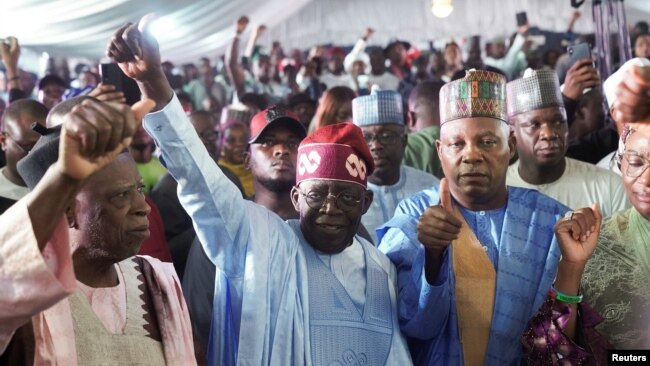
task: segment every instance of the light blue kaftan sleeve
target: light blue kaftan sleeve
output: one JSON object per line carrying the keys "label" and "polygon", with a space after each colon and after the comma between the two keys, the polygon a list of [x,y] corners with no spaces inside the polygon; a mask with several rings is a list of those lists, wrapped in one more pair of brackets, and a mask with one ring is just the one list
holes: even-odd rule
{"label": "light blue kaftan sleeve", "polygon": [[398,289],[398,302],[400,326],[402,331],[406,336],[425,340],[437,337],[441,332],[448,319],[453,299],[451,291],[451,282],[450,249],[445,251],[442,264],[437,278],[434,283],[430,283],[426,280],[424,270],[424,261],[425,253],[424,248],[417,239],[417,224],[419,217],[427,206],[438,203],[431,200],[438,200],[436,191],[426,190],[415,195],[401,202],[393,218],[377,230],[378,237],[380,241],[379,249],[389,257],[397,269]]}
{"label": "light blue kaftan sleeve", "polygon": [[211,158],[182,108],[175,94],[170,103],[161,110],[147,115],[144,122],[144,127],[153,138],[162,151],[162,160],[171,174],[178,183],[178,193],[180,202],[191,217],[198,237],[211,261],[228,277],[243,277],[248,239],[251,227],[249,220],[251,210],[264,210],[264,209],[244,200],[235,185],[226,178],[212,158]]}
{"label": "light blue kaftan sleeve", "polygon": [[264,207],[243,199],[238,189],[223,173],[207,152],[175,95],[165,109],[145,116],[145,128],[162,151],[162,161],[178,184],[179,201],[192,219],[195,230],[206,255],[217,267],[210,339],[208,352],[210,363],[215,365],[248,364],[291,364],[290,357],[305,358],[297,354],[302,350],[303,335],[298,339],[291,338],[293,333],[300,333],[301,329],[293,330],[294,324],[300,324],[301,301],[297,286],[299,273],[296,257],[299,246],[298,238],[290,227],[277,215]]}

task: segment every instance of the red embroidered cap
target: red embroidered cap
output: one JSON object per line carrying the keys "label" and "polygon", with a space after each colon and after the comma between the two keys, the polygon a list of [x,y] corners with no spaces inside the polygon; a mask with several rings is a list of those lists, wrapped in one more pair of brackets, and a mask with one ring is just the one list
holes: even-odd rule
{"label": "red embroidered cap", "polygon": [[322,179],[344,181],[358,184],[366,188],[368,176],[372,174],[375,168],[373,159],[360,128],[351,123],[338,123],[340,124],[329,125],[318,129],[302,141],[298,149],[298,163],[296,171],[296,185],[305,180]]}

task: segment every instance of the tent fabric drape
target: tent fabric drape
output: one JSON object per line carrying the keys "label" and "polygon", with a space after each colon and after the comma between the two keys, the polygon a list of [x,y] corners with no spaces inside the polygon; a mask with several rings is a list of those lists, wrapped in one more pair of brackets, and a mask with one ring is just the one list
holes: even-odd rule
{"label": "tent fabric drape", "polygon": [[[516,31],[515,13],[526,10],[530,24],[551,31],[564,31],[573,10],[569,0],[453,0],[454,11],[447,19],[438,19],[431,14],[431,0],[182,0],[22,0],[13,2],[7,1],[0,13],[0,37],[13,35],[19,38],[24,46],[39,52],[45,51],[55,56],[103,57],[106,44],[113,31],[126,21],[136,21],[144,14],[154,12],[164,19],[158,36],[164,58],[177,62],[192,62],[203,56],[215,57],[223,53],[233,34],[235,20],[241,15],[247,15],[251,20],[250,28],[262,23],[268,26],[268,32],[260,40],[260,44],[270,49],[271,40],[279,40],[286,50],[295,47],[305,49],[316,44],[352,45],[368,25],[376,29],[370,45],[384,45],[393,37],[406,39],[425,48],[429,40],[467,37],[479,33],[484,41],[497,36],[509,35]],[[650,2],[643,0],[625,0],[625,6],[629,24],[644,19],[650,19]],[[593,32],[595,28],[590,12],[592,1],[587,0],[581,9],[583,14],[575,26],[575,32]],[[249,28],[243,39],[248,39]]]}

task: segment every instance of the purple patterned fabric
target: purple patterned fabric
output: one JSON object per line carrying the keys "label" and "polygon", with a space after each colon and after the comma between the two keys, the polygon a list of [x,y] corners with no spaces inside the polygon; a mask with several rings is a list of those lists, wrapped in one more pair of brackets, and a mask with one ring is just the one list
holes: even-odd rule
{"label": "purple patterned fabric", "polygon": [[527,328],[522,337],[522,341],[524,353],[524,359],[528,365],[607,365],[607,351],[609,344],[603,336],[593,328],[602,321],[602,317],[585,302],[578,305],[579,316],[576,331],[581,337],[581,343],[584,347],[579,346],[563,332],[570,318],[571,308],[568,304],[549,298],[543,304],[538,312],[530,321]]}

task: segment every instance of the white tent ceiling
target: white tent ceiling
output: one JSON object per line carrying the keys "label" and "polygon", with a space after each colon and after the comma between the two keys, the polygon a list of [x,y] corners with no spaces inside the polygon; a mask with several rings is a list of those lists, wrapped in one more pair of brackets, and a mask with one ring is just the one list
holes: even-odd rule
{"label": "white tent ceiling", "polygon": [[[453,0],[454,12],[446,19],[435,18],[430,12],[431,0],[74,0],[5,0],[0,13],[0,37],[11,35],[18,37],[24,46],[38,52],[45,51],[53,55],[81,56],[98,59],[102,57],[105,47],[112,32],[127,21],[136,21],[147,12],[155,12],[161,17],[159,38],[164,58],[179,62],[194,61],[203,56],[213,57],[222,52],[232,37],[235,19],[244,13],[250,17],[252,26],[265,23],[270,29],[259,42],[268,47],[272,40],[280,40],[285,48],[307,48],[312,45],[322,43],[349,45],[355,42],[364,28],[370,26],[378,30],[370,43],[383,45],[393,36],[424,45],[431,39],[458,38],[478,34],[488,38],[508,34],[516,30],[514,13],[526,10],[531,24],[547,30],[561,31],[565,29],[572,11],[569,0]],[[624,0],[629,24],[639,20],[650,20],[650,0]],[[581,7],[583,15],[574,28],[578,32],[589,32],[593,30],[591,15],[591,0]]]}

